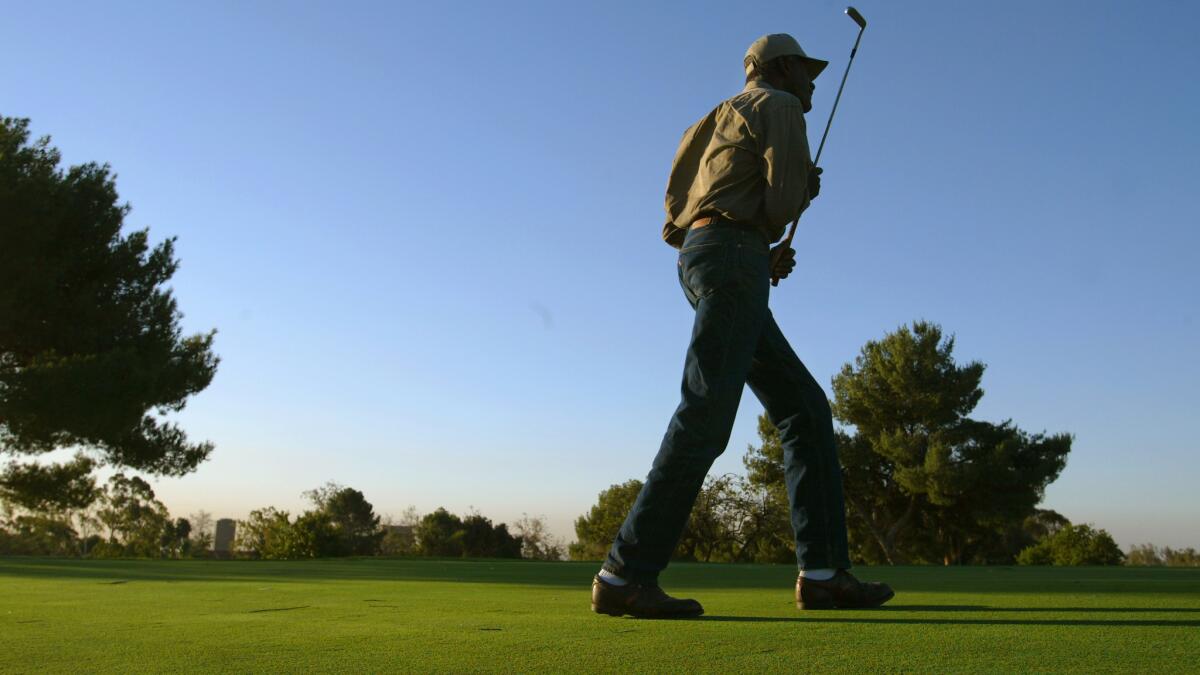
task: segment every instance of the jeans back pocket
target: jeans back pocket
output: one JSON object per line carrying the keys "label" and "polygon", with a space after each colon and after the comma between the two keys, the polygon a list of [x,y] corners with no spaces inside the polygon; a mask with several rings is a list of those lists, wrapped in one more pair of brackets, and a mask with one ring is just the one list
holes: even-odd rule
{"label": "jeans back pocket", "polygon": [[680,272],[680,280],[685,289],[698,299],[708,297],[726,283],[729,276],[729,266],[728,253],[731,247],[727,242],[703,242],[690,246],[685,246],[680,250],[678,264]]}

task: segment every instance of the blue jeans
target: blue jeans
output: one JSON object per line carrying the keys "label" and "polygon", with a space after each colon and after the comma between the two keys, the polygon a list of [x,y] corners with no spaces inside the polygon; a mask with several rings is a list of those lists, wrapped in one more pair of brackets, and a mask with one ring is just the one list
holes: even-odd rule
{"label": "blue jeans", "polygon": [[758,232],[721,221],[688,232],[678,255],[678,275],[685,295],[696,314],[685,361],[680,400],[645,482],[616,537],[603,566],[612,573],[635,582],[654,583],[677,546],[710,466],[727,446],[744,386],[748,384],[781,434],[787,489],[799,568],[850,568],[841,471],[837,456],[830,408],[826,395],[791,348],[769,311],[769,247]]}

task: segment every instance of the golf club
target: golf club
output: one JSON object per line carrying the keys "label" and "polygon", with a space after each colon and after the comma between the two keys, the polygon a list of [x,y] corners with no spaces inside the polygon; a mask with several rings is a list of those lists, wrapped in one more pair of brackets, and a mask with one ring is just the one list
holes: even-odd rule
{"label": "golf club", "polygon": [[[814,160],[814,167],[819,165],[821,154],[835,113],[851,66],[867,23],[864,17],[853,6],[845,8],[845,12],[860,28],[853,47],[836,96]],[[799,216],[793,222],[787,235],[781,245],[785,249],[789,247],[793,239],[799,220]],[[772,286],[778,286],[779,278],[772,276]]]}

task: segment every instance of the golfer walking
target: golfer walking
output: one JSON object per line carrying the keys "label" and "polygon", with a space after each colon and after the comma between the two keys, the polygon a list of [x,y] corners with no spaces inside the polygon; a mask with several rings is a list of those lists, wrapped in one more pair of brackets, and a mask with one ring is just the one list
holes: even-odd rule
{"label": "golfer walking", "polygon": [[820,170],[812,165],[803,115],[812,108],[813,81],[828,63],[807,56],[793,37],[774,33],[755,40],[745,55],[746,85],[742,92],[725,101],[685,132],[673,163],[667,189],[663,240],[679,250],[678,276],[686,298],[696,312],[685,363],[680,400],[645,483],[592,584],[592,609],[601,614],[653,617],[697,616],[704,610],[696,600],[669,597],[656,583],[683,531],[711,464],[726,449],[744,385],[748,384],[780,432],[798,567],[796,602],[801,609],[868,607],[880,606],[894,595],[885,584],[860,582],[850,575],[844,500],[829,403],[824,392],[788,344],[767,306],[772,278],[785,279],[795,266],[794,252],[787,244],[769,248],[820,192]]}

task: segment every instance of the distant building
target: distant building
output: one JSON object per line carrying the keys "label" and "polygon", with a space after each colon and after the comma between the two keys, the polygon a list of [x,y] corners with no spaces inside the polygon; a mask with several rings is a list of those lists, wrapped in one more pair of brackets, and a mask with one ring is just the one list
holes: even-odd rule
{"label": "distant building", "polygon": [[413,526],[401,525],[385,525],[384,528],[387,532],[399,537],[413,537]]}
{"label": "distant building", "polygon": [[213,549],[216,557],[230,557],[232,553],[233,544],[236,532],[236,520],[225,518],[217,521],[216,526],[214,547]]}
{"label": "distant building", "polygon": [[413,555],[415,551],[415,534],[413,526],[401,525],[387,525],[383,526],[386,534],[381,543],[381,554],[386,555]]}

